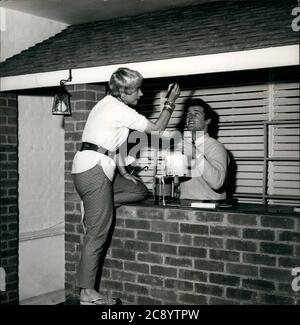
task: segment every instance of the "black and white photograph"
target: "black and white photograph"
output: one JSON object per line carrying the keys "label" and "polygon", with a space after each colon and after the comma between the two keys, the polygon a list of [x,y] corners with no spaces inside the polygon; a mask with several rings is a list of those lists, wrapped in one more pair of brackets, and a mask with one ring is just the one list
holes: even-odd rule
{"label": "black and white photograph", "polygon": [[45,305],[77,306],[77,310],[84,311],[81,306],[96,306],[97,320],[122,320],[129,323],[146,320],[200,320],[205,306],[300,305],[300,80],[299,57],[300,5],[297,0],[0,0],[0,305]]}

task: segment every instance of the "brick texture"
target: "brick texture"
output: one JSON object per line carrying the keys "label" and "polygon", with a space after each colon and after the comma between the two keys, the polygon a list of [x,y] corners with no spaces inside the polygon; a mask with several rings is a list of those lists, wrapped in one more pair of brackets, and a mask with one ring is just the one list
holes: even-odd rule
{"label": "brick texture", "polygon": [[18,207],[18,115],[17,98],[15,94],[11,93],[0,93],[0,157],[0,195],[1,199],[0,204],[0,246],[0,267],[4,267],[6,274],[6,291],[0,293],[0,304],[19,304],[18,279],[18,233],[19,227],[18,222],[19,218]]}
{"label": "brick texture", "polygon": [[[151,210],[147,207],[128,205],[117,209],[118,222],[114,232],[111,246],[107,253],[101,285],[101,291],[123,298],[125,304],[156,304],[160,305],[173,304],[273,304],[299,304],[299,294],[292,290],[291,283],[294,278],[291,274],[291,269],[300,265],[298,253],[299,241],[297,234],[300,224],[300,219],[289,215],[289,231],[286,231],[287,225],[278,221],[268,222],[268,229],[262,229],[261,225],[267,216],[223,213],[223,218],[213,219],[215,212],[166,209],[154,206]],[[275,216],[279,220],[286,220],[286,216]],[[181,212],[189,217],[183,219],[179,216]],[[161,215],[159,221],[153,216]],[[185,237],[191,239],[182,241]],[[173,219],[170,217],[174,211]]]}
{"label": "brick texture", "polygon": [[[71,95],[72,116],[65,118],[65,279],[66,301],[72,303],[78,301],[78,289],[75,282],[76,270],[80,255],[80,247],[83,237],[83,230],[81,222],[81,212],[80,199],[74,187],[71,172],[72,162],[73,158],[81,143],[82,132],[89,113],[91,109],[105,94],[105,86],[90,84],[80,84],[82,85],[66,86]],[[125,250],[131,255],[131,250]]]}
{"label": "brick texture", "polygon": [[298,34],[292,31],[291,25],[292,19],[291,13],[293,8],[297,6],[297,0],[266,0],[262,1],[242,0],[210,2],[188,7],[177,8],[130,17],[100,21],[70,26],[65,30],[55,36],[8,59],[0,65],[1,75],[5,76],[61,70],[71,68],[80,68],[137,62],[237,51],[288,45],[299,43]]}

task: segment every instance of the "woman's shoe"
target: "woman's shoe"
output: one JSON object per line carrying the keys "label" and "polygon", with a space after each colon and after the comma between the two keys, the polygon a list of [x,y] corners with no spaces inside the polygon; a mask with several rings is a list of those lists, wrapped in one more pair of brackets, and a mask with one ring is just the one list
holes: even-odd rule
{"label": "woman's shoe", "polygon": [[102,296],[104,297],[99,297],[94,299],[88,300],[80,300],[80,305],[122,305],[122,303],[121,299],[117,298],[112,298],[106,297]]}
{"label": "woman's shoe", "polygon": [[115,299],[115,303],[116,301],[115,305],[123,305],[123,304],[120,298],[112,298]]}

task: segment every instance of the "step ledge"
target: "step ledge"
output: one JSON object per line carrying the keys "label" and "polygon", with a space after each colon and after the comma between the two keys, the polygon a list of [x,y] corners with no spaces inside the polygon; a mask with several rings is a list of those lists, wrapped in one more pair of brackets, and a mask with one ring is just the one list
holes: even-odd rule
{"label": "step ledge", "polygon": [[22,242],[38,239],[46,238],[51,237],[62,235],[66,234],[65,233],[64,225],[60,225],[60,226],[52,228],[39,230],[27,232],[20,233],[19,237],[19,241]]}
{"label": "step ledge", "polygon": [[56,305],[64,302],[65,300],[65,291],[64,289],[60,289],[55,291],[44,294],[34,297],[26,299],[22,301],[20,301],[20,305]]}

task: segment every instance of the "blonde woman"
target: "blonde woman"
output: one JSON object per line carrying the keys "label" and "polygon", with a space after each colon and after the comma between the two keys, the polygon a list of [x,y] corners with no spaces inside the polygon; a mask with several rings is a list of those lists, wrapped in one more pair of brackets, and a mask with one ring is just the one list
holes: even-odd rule
{"label": "blonde woman", "polygon": [[[77,285],[80,289],[80,303],[94,305],[109,305],[121,303],[119,299],[114,299],[101,295],[95,288],[95,284],[99,261],[112,222],[114,209],[112,183],[116,169],[116,165],[112,156],[126,140],[130,129],[148,133],[155,131],[161,132],[165,130],[175,106],[175,102],[180,93],[179,84],[169,85],[169,95],[165,102],[164,107],[159,117],[154,123],[133,109],[142,95],[141,86],[143,78],[139,72],[126,68],[120,68],[112,74],[109,83],[110,92],[94,106],[89,115],[83,132],[81,150],[76,153],[73,162],[72,171],[75,187],[83,202],[86,230],[82,246],[77,278]],[[121,164],[117,167],[124,178],[136,182],[135,176],[128,174],[124,166]]]}

